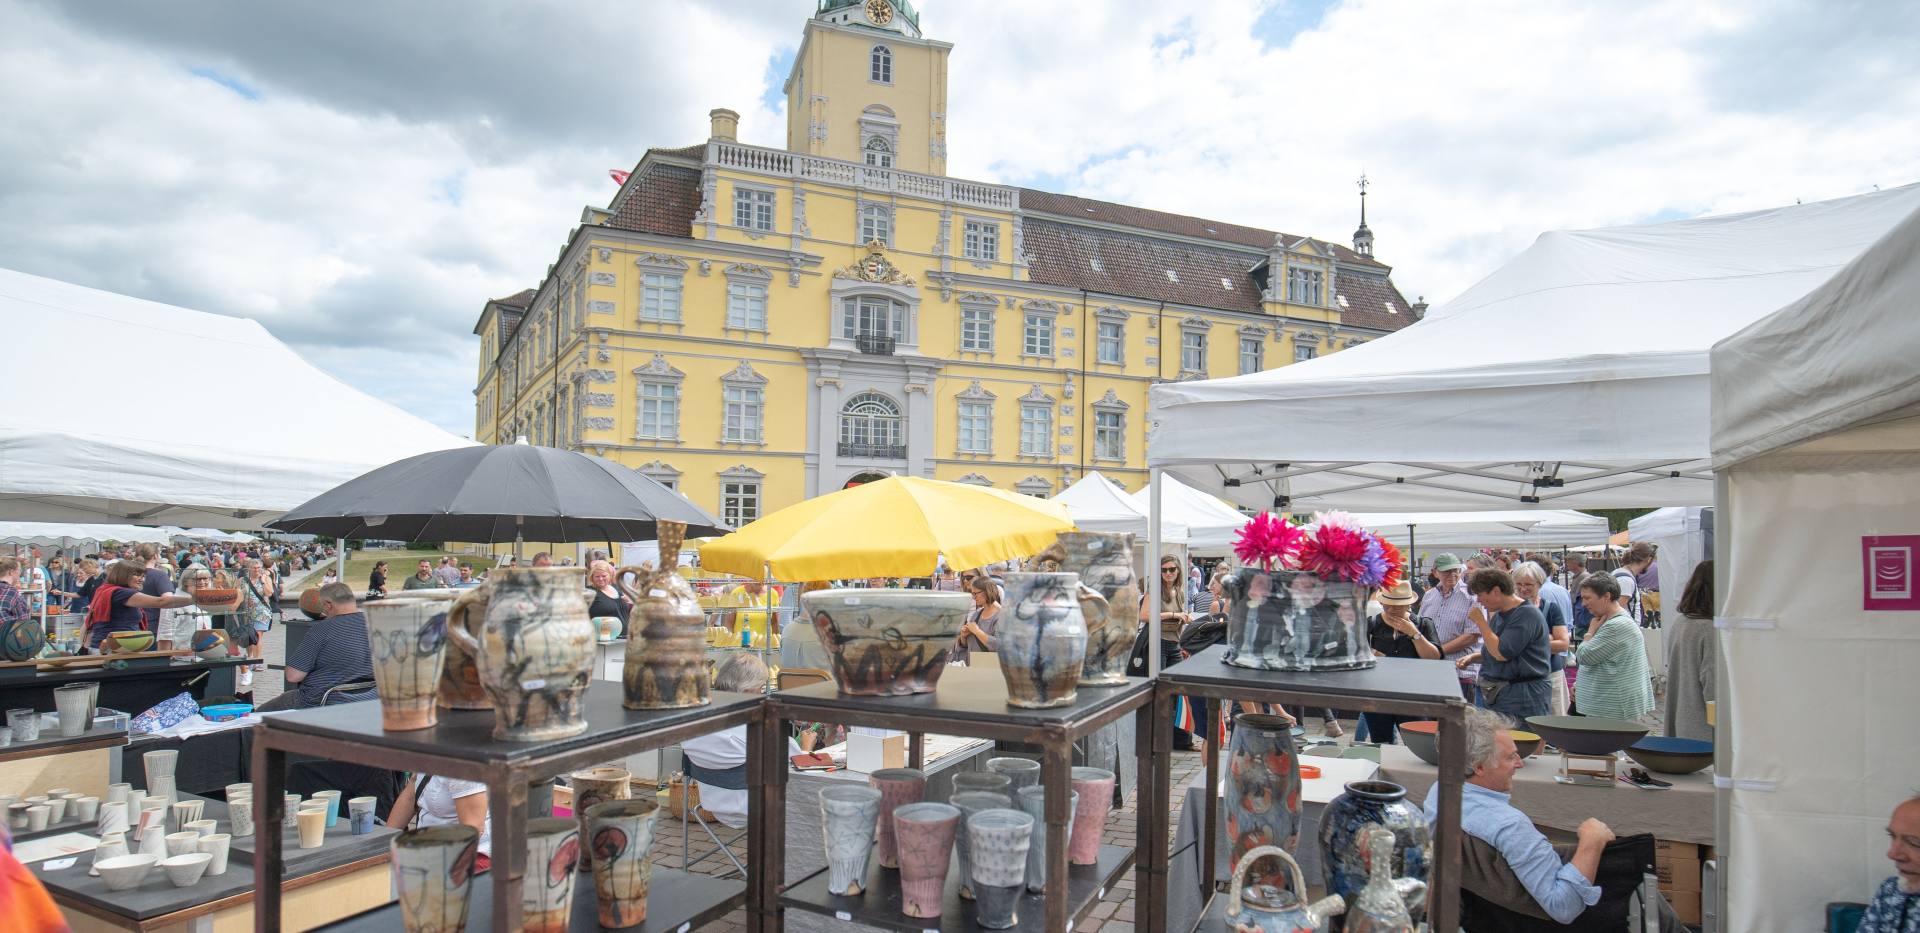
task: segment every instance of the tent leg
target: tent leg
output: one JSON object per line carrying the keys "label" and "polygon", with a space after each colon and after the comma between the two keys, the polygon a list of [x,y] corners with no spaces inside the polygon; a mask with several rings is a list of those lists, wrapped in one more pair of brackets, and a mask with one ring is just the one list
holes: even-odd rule
{"label": "tent leg", "polygon": [[1162,471],[1158,468],[1151,468],[1149,484],[1149,536],[1146,568],[1148,579],[1146,624],[1150,633],[1147,659],[1149,680],[1156,678],[1160,671],[1161,656],[1160,635],[1161,575],[1160,570],[1162,507]]}
{"label": "tent leg", "polygon": [[1418,572],[1418,563],[1417,552],[1415,548],[1415,525],[1409,523],[1408,528],[1408,550],[1405,556],[1408,568],[1408,584],[1413,584],[1413,578]]}

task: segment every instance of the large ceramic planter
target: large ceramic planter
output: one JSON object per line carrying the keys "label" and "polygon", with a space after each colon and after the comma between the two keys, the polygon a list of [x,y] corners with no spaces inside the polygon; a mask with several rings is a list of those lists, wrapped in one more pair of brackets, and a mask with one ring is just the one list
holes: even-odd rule
{"label": "large ceramic planter", "polygon": [[902,806],[893,813],[900,865],[902,908],[905,915],[921,918],[937,917],[941,915],[944,888],[960,816],[958,808],[947,804],[924,802]]}
{"label": "large ceramic planter", "polygon": [[624,928],[636,926],[645,921],[651,876],[651,861],[648,856],[653,841],[658,805],[651,800],[631,799],[598,804],[587,812],[589,830],[586,839],[593,852],[593,866],[600,925],[609,928]]}
{"label": "large ceramic planter", "polygon": [[711,679],[706,664],[706,618],[690,585],[676,571],[686,524],[663,520],[658,523],[659,568],[623,567],[615,576],[616,581],[625,581],[630,572],[636,584],[617,583],[633,602],[623,671],[624,707],[639,710],[685,708],[705,705],[710,702]]}
{"label": "large ceramic planter", "polygon": [[824,788],[820,793],[824,847],[829,871],[829,892],[836,895],[857,896],[864,892],[882,800],[881,791],[871,787],[848,786]]}
{"label": "large ceramic planter", "polygon": [[575,872],[581,851],[581,833],[576,820],[560,818],[541,818],[526,821],[527,857],[522,892],[524,929],[529,933],[565,933],[569,928],[575,881]]}
{"label": "large ceramic planter", "polygon": [[[1229,864],[1237,866],[1249,851],[1270,844],[1292,852],[1297,843],[1301,819],[1301,783],[1290,725],[1283,717],[1263,714],[1238,714],[1230,746],[1225,793],[1225,816],[1229,845]],[[1290,888],[1277,860],[1264,859],[1252,868],[1251,883]]]}
{"label": "large ceramic planter", "polygon": [[[605,802],[631,799],[631,774],[625,767],[603,766],[568,774],[568,784],[572,794],[571,808],[583,840],[590,840],[586,813],[593,807]],[[579,872],[587,872],[592,870],[592,845],[583,845],[578,865]]]}
{"label": "large ceramic planter", "polygon": [[1061,572],[1025,572],[1005,574],[1003,606],[995,633],[1000,669],[1007,687],[1009,705],[1025,708],[1051,708],[1074,702],[1086,653],[1087,630],[1079,602],[1079,583],[1076,574]]}
{"label": "large ceramic planter", "polygon": [[373,670],[384,730],[401,731],[428,728],[437,723],[436,702],[446,654],[446,620],[451,601],[434,599],[397,598],[371,601],[363,607],[368,626]]}
{"label": "large ceramic planter", "polygon": [[1367,840],[1367,827],[1380,826],[1392,833],[1390,876],[1425,881],[1430,873],[1430,830],[1423,811],[1406,799],[1406,788],[1386,781],[1365,781],[1346,784],[1345,792],[1330,802],[1320,820],[1319,841],[1323,881],[1328,894],[1338,894],[1352,904],[1370,879],[1371,863]]}
{"label": "large ceramic planter", "polygon": [[911,768],[887,768],[869,774],[869,784],[881,793],[881,800],[875,844],[877,859],[884,868],[899,868],[892,813],[899,807],[920,802],[924,799],[927,778],[924,772]]}
{"label": "large ceramic planter", "polygon": [[1132,648],[1139,619],[1140,583],[1133,569],[1132,534],[1099,532],[1068,532],[1059,534],[1054,551],[1061,571],[1077,573],[1080,584],[1099,596],[1099,600],[1083,598],[1081,604],[1088,635],[1086,655],[1079,683],[1087,686],[1118,685],[1126,683],[1125,668]]}
{"label": "large ceramic planter", "polygon": [[[1046,860],[1048,831],[1044,810],[1045,788],[1038,784],[1020,788],[1015,793],[1016,805],[1035,820],[1030,840],[1025,878],[1027,891],[1038,893],[1045,891],[1048,865]],[[1067,839],[1071,839],[1079,798],[1078,793],[1069,791],[1068,821],[1065,828]]]}
{"label": "large ceramic planter", "polygon": [[841,693],[882,696],[933,692],[973,600],[968,594],[927,590],[831,589],[802,594],[801,601],[831,659],[832,671]]}
{"label": "large ceramic planter", "polygon": [[1102,768],[1076,767],[1070,771],[1070,783],[1076,797],[1067,853],[1071,865],[1093,865],[1097,863],[1098,852],[1107,816],[1111,810],[1116,776],[1114,772]]}
{"label": "large ceramic planter", "polygon": [[1308,571],[1266,571],[1245,566],[1224,580],[1229,603],[1225,662],[1234,666],[1271,670],[1348,670],[1372,667],[1375,663],[1367,637],[1365,608],[1368,588],[1357,584],[1325,581]]}
{"label": "large ceramic planter", "polygon": [[506,741],[542,741],[578,735],[587,729],[583,708],[595,646],[595,628],[587,612],[588,603],[582,567],[530,568],[496,568],[488,582],[456,599],[446,621],[450,640],[477,659],[480,682],[495,711],[494,738]]}
{"label": "large ceramic planter", "polygon": [[402,832],[393,838],[390,848],[395,887],[402,912],[403,928],[409,933],[452,933],[463,929],[467,918],[471,880],[476,860],[479,832],[472,827],[457,824],[430,827]]}
{"label": "large ceramic planter", "polygon": [[965,820],[964,834],[971,854],[970,874],[963,878],[963,893],[970,887],[978,904],[976,911],[978,925],[991,929],[1007,929],[1017,924],[1016,906],[1024,892],[1025,870],[1035,819],[1024,812],[1007,809],[994,809],[970,815]]}
{"label": "large ceramic planter", "polygon": [[1012,805],[1011,798],[1007,794],[978,791],[969,791],[951,795],[948,802],[961,811],[961,829],[956,831],[955,844],[960,881],[959,894],[964,899],[974,899],[974,893],[971,888],[971,855],[970,836],[964,829],[967,821],[974,815],[988,810],[1009,809]]}

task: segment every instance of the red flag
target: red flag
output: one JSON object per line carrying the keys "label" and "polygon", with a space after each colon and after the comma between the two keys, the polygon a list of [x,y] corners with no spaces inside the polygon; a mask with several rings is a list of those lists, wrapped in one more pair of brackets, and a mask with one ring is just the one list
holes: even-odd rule
{"label": "red flag", "polygon": [[624,185],[632,172],[616,169],[610,169],[609,174],[616,183]]}

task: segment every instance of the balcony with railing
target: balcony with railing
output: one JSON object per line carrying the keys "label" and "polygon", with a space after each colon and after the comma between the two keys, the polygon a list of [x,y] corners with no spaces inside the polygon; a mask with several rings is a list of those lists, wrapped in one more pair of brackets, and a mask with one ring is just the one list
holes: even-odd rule
{"label": "balcony with railing", "polygon": [[857,334],[854,338],[855,347],[858,352],[869,355],[890,356],[895,355],[896,341],[894,337],[875,334]]}
{"label": "balcony with railing", "polygon": [[998,210],[1018,210],[1018,192],[1016,188],[929,175],[736,143],[715,140],[708,143],[706,162],[720,167],[756,173],[852,186],[874,192],[898,194]]}
{"label": "balcony with railing", "polygon": [[907,457],[905,444],[878,444],[841,441],[837,446],[837,452],[839,457],[856,458],[898,460],[903,460]]}

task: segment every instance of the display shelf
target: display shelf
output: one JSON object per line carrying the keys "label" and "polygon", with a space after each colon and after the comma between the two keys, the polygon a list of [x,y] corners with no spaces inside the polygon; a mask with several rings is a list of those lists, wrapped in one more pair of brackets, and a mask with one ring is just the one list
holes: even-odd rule
{"label": "display shelf", "polygon": [[[823,869],[792,886],[781,895],[781,904],[875,927],[911,933],[933,930],[968,933],[982,929],[976,922],[976,902],[960,898],[957,858],[949,869],[940,917],[932,918],[909,917],[903,913],[899,870],[883,868],[875,861],[870,867],[865,890],[860,896],[835,896],[828,891],[828,871]],[[1102,844],[1095,865],[1069,867],[1067,899],[1069,927],[1077,923],[1132,866],[1133,849]],[[1025,893],[1017,906],[1015,930],[1045,930],[1046,895]]]}
{"label": "display shelf", "polygon": [[28,759],[40,757],[124,746],[129,743],[129,734],[125,728],[108,728],[96,726],[77,736],[48,735],[49,730],[43,729],[41,738],[28,742],[14,742],[0,748],[0,762]]}
{"label": "display shelf", "polygon": [[[924,762],[924,734],[933,733],[1039,746],[1045,797],[1049,877],[1073,877],[1065,862],[1072,742],[1131,713],[1136,717],[1137,735],[1151,735],[1154,691],[1152,682],[1135,678],[1120,686],[1078,688],[1075,702],[1048,710],[1009,707],[1004,679],[995,668],[946,668],[933,692],[903,696],[855,696],[841,694],[832,681],[778,692],[768,698],[768,719],[757,757],[769,761],[784,762],[787,722],[795,720],[878,727],[909,732],[909,764],[919,768]],[[824,900],[824,876],[810,876],[792,885],[784,884],[784,828],[786,767],[769,768],[764,785],[756,785],[764,798],[759,810],[769,821],[758,829],[766,844],[750,849],[749,875],[755,885],[754,900],[773,907],[761,917],[763,930],[779,930],[782,910],[791,907],[816,911]],[[1022,914],[1023,928],[1064,930],[1081,905],[1073,904],[1068,886],[1052,885],[1030,915]],[[1151,841],[1147,851],[1165,848],[1165,809],[1141,806],[1136,825],[1136,842]],[[1154,788],[1156,769],[1147,742],[1136,743],[1139,800],[1160,800]],[[870,923],[920,931],[929,926],[876,903]],[[1133,849],[1120,849],[1123,859],[1115,874],[1134,864]],[[1154,905],[1144,895],[1136,907],[1137,915],[1150,915]],[[820,893],[809,897],[807,885],[816,883]]]}
{"label": "display shelf", "polygon": [[[747,726],[750,744],[759,744],[764,715],[761,695],[715,692],[709,705],[683,709],[636,711],[622,707],[623,687],[617,682],[593,681],[582,704],[588,728],[580,735],[540,742],[508,742],[493,739],[493,711],[439,710],[435,727],[392,733],[383,729],[377,700],[265,716],[255,730],[252,768],[260,831],[252,848],[258,884],[257,931],[278,931],[282,921],[276,883],[287,834],[281,829],[286,754],[296,753],[412,773],[478,781],[487,785],[494,859],[489,881],[488,921],[495,931],[521,928],[521,888],[525,875],[528,784],[734,726]],[[735,905],[745,899],[744,886],[731,899]]]}
{"label": "display shelf", "polygon": [[[1171,712],[1174,696],[1183,695],[1215,699],[1429,717],[1438,721],[1442,779],[1429,886],[1433,890],[1431,926],[1436,930],[1457,927],[1461,789],[1465,767],[1464,713],[1466,708],[1453,666],[1444,660],[1379,658],[1373,667],[1351,671],[1267,671],[1226,665],[1224,645],[1217,645],[1163,670],[1155,686],[1152,747],[1156,770],[1169,766],[1172,740]],[[1149,850],[1145,869],[1153,903],[1165,905],[1167,870],[1164,846]],[[1205,794],[1205,852],[1217,847],[1219,793]],[[1212,754],[1206,762],[1205,787],[1218,789],[1221,779],[1221,754]],[[1203,859],[1201,890],[1210,897],[1215,890],[1216,874],[1213,859]],[[1159,771],[1155,785],[1160,811],[1170,806],[1167,772]],[[1217,734],[1225,702],[1210,704],[1208,734]],[[1143,914],[1150,930],[1165,930],[1166,918],[1164,912]]]}
{"label": "display shelf", "polygon": [[[648,918],[637,926],[621,928],[619,933],[660,933],[697,928],[721,916],[740,903],[745,891],[744,882],[654,867],[648,898]],[[392,933],[403,928],[399,904],[394,903],[350,917],[319,929],[326,933]],[[606,931],[598,922],[596,895],[591,873],[576,873],[569,931]],[[492,873],[473,876],[467,924],[468,929],[485,929],[492,921]]]}

